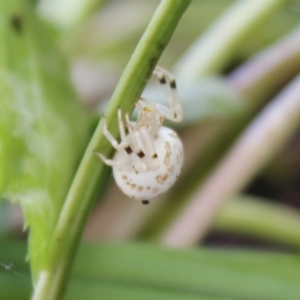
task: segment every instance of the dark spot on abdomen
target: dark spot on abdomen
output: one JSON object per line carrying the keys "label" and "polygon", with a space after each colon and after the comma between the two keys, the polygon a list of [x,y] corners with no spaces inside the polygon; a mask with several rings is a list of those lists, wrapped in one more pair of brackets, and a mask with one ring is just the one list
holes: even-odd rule
{"label": "dark spot on abdomen", "polygon": [[125,148],[125,151],[128,153],[126,154],[131,154],[133,152],[130,146],[129,146]]}
{"label": "dark spot on abdomen", "polygon": [[137,155],[141,158],[143,158],[145,155],[141,150]]}

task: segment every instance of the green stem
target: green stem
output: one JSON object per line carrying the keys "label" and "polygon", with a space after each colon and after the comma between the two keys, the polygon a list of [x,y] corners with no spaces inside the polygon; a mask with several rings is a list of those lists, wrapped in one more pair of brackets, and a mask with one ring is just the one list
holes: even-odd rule
{"label": "green stem", "polygon": [[229,201],[221,210],[213,224],[213,229],[219,231],[227,231],[255,237],[259,237],[291,246],[299,248],[300,246],[300,216],[298,212],[291,208],[285,206],[272,203],[252,197],[243,196],[233,201]]}
{"label": "green stem", "polygon": [[[103,183],[106,173],[106,168],[104,164],[94,156],[92,152],[96,149],[101,151],[105,155],[109,155],[112,148],[102,134],[102,122],[100,122],[82,160],[71,187],[52,237],[48,251],[49,255],[44,268],[40,274],[33,297],[34,300],[40,300],[61,299],[63,296],[69,273],[79,242],[84,227],[92,205],[96,198]],[[163,0],[160,4],[130,60],[120,80],[107,109],[106,114],[109,130],[115,135],[117,131],[117,112],[118,106],[122,107],[123,111],[128,112],[133,109],[134,102],[138,99],[144,88],[158,60],[171,37],[182,15],[191,1],[186,0]]]}
{"label": "green stem", "polygon": [[232,56],[241,43],[246,40],[247,36],[267,17],[280,8],[287,0],[275,0],[253,1],[249,0],[247,1],[236,1],[218,20],[208,31],[197,40],[181,59],[177,65],[176,74],[179,79],[181,75],[186,80],[193,80],[198,77],[207,76],[218,72],[222,69]]}

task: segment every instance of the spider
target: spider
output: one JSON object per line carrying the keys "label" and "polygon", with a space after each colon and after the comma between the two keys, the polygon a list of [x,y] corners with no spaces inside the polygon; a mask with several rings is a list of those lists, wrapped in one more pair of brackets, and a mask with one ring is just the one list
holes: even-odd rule
{"label": "spider", "polygon": [[150,200],[167,191],[176,181],[181,171],[184,156],[182,143],[178,136],[172,129],[162,126],[165,118],[175,122],[181,122],[183,114],[181,105],[179,102],[175,79],[171,73],[157,65],[153,73],[158,79],[163,88],[168,101],[169,107],[154,102],[141,97],[135,105],[138,111],[138,117],[136,122],[131,122],[128,113],[125,114],[125,121],[128,133],[126,134],[121,108],[118,109],[118,122],[121,139],[119,144],[108,130],[106,121],[104,117],[103,133],[110,143],[117,150],[112,160],[108,159],[101,154],[95,151],[94,152],[104,163],[112,167],[115,180],[120,189],[127,195],[132,198],[140,201],[144,204],[148,204]]}

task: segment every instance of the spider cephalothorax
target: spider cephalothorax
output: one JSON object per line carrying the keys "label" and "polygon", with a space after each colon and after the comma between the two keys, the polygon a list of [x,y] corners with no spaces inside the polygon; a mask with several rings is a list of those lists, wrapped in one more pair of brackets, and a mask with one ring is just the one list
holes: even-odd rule
{"label": "spider cephalothorax", "polygon": [[172,74],[160,67],[156,67],[153,74],[157,76],[164,89],[168,101],[169,107],[154,102],[144,98],[140,98],[136,105],[138,112],[138,117],[136,122],[131,122],[127,113],[125,116],[126,126],[128,133],[126,134],[121,108],[118,111],[118,119],[121,142],[117,142],[107,129],[106,121],[104,121],[103,133],[117,151],[112,160],[106,158],[100,153],[94,153],[101,158],[105,164],[112,166],[115,180],[121,190],[130,197],[139,200],[144,204],[148,204],[149,200],[167,191],[175,182],[181,171],[184,156],[182,144],[176,133],[172,130],[162,125],[165,118],[176,122],[182,121],[182,109],[178,99],[175,79]]}

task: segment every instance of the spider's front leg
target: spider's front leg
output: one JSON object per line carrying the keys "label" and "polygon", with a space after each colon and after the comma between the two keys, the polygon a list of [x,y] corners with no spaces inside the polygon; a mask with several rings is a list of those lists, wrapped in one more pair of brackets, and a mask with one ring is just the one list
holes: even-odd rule
{"label": "spider's front leg", "polygon": [[[130,146],[127,141],[125,132],[124,123],[122,117],[122,112],[119,106],[118,113],[118,120],[119,130],[121,138],[121,142],[119,144],[117,141],[108,130],[107,127],[107,123],[105,118],[103,115],[103,133],[104,135],[115,149],[118,151],[123,151],[125,150],[127,154],[131,154],[132,150]],[[102,154],[98,152],[94,151],[92,152],[97,156],[106,164],[110,166],[121,166],[125,164],[130,160],[127,159],[122,160],[124,161],[117,161],[109,159],[108,159]]]}
{"label": "spider's front leg", "polygon": [[117,141],[108,130],[107,127],[107,123],[105,118],[103,115],[103,123],[104,121],[103,128],[103,133],[104,135],[115,149],[118,150],[120,150],[125,149],[128,154],[130,154],[132,150],[131,150],[126,138],[125,130],[123,121],[121,108],[119,106],[118,111],[118,121],[119,129],[121,140],[121,141],[119,144]]}
{"label": "spider's front leg", "polygon": [[165,116],[166,118],[175,122],[181,122],[183,117],[182,107],[179,101],[179,100],[176,83],[174,75],[166,70],[158,66],[157,65],[153,73],[155,75],[156,75],[160,83],[163,87],[169,106],[169,109],[167,109],[167,112],[165,107],[159,104],[157,104],[156,103],[158,112],[162,111],[161,112],[161,114]]}

